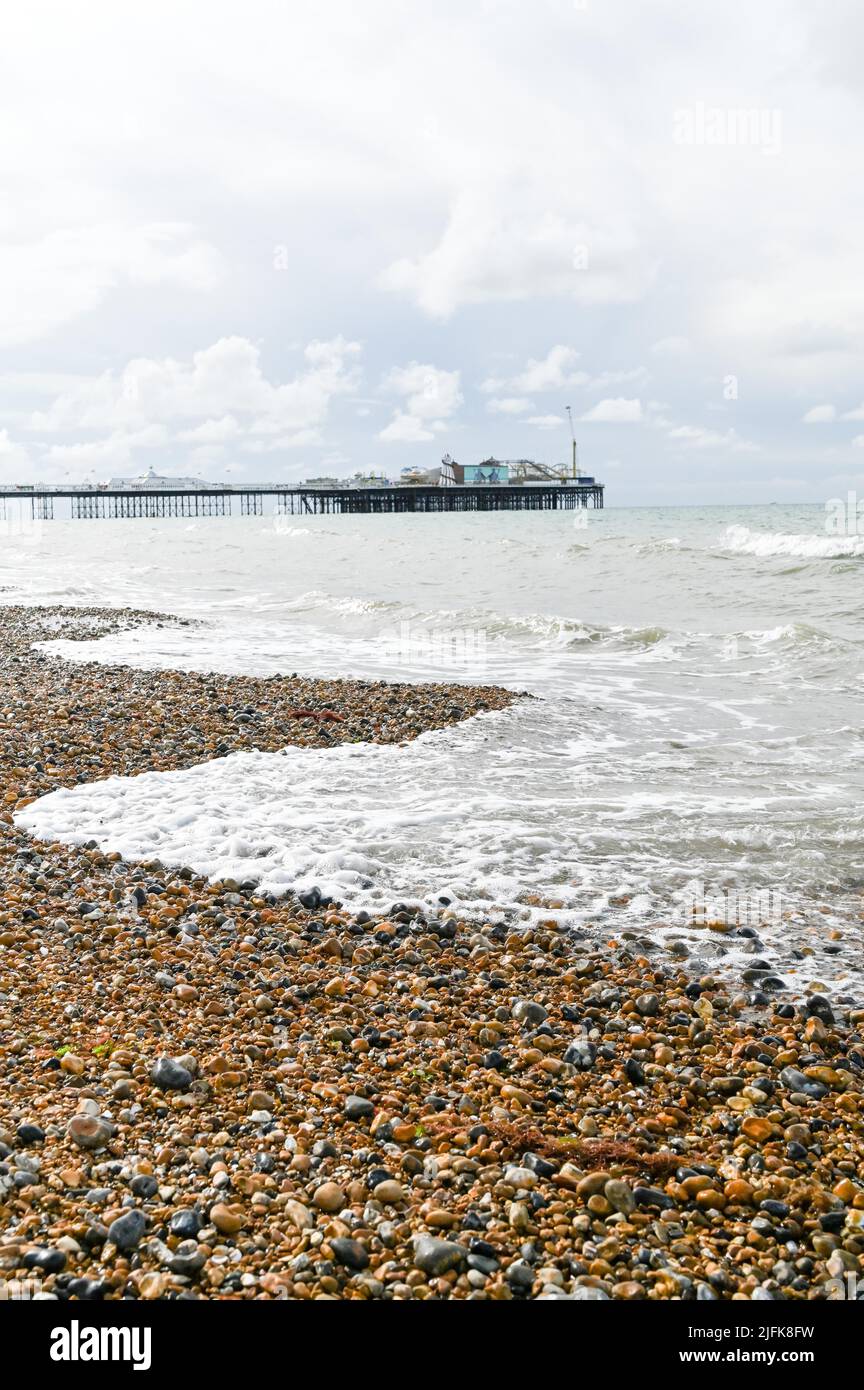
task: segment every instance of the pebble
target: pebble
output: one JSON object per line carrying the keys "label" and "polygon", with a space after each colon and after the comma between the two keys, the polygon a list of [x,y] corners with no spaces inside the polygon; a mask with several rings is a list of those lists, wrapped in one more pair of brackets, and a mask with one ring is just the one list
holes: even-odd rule
{"label": "pebble", "polygon": [[244,1217],[242,1213],[224,1203],[216,1203],[210,1210],[209,1216],[211,1222],[219,1232],[229,1235],[234,1235],[242,1229],[245,1223]]}
{"label": "pebble", "polygon": [[377,1184],[372,1191],[376,1200],[386,1205],[397,1205],[405,1201],[405,1189],[397,1180],[385,1179]]}
{"label": "pebble", "polygon": [[357,1271],[367,1268],[369,1264],[369,1254],[361,1243],[357,1240],[345,1238],[333,1238],[330,1242],[334,1257],[339,1263]]}
{"label": "pebble", "polygon": [[824,1098],[829,1092],[829,1088],[817,1080],[812,1079],[805,1074],[792,1067],[785,1067],[780,1074],[780,1080],[789,1090],[816,1100]]}
{"label": "pebble", "polygon": [[134,1250],[141,1240],[147,1228],[147,1219],[143,1212],[137,1209],[131,1209],[111,1223],[107,1231],[108,1240],[124,1253]]}
{"label": "pebble", "polygon": [[164,1055],[157,1060],[151,1070],[151,1079],[156,1086],[163,1090],[187,1091],[191,1085],[193,1080],[191,1072],[175,1060]]}
{"label": "pebble", "polygon": [[202,1214],[196,1208],[185,1208],[173,1213],[169,1221],[169,1230],[171,1234],[179,1237],[183,1240],[194,1239],[198,1234],[203,1224]]}
{"label": "pebble", "polygon": [[187,1278],[193,1278],[203,1268],[206,1262],[206,1256],[194,1239],[187,1239],[180,1242],[175,1251],[169,1255],[167,1263],[171,1272]]}
{"label": "pebble", "polygon": [[38,1125],[31,1123],[24,1123],[19,1125],[16,1132],[19,1142],[24,1145],[35,1145],[43,1142],[46,1136],[44,1130]]}
{"label": "pebble", "polygon": [[611,1179],[604,1184],[603,1193],[612,1208],[620,1213],[628,1215],[635,1210],[636,1204],[633,1192],[626,1182],[615,1179]]}
{"label": "pebble", "polygon": [[456,1243],[427,1236],[421,1236],[416,1240],[414,1252],[414,1265],[425,1273],[436,1277],[445,1274],[452,1269],[461,1269],[466,1260],[467,1253],[464,1247]]}
{"label": "pebble", "polygon": [[42,1248],[29,1251],[23,1257],[23,1268],[28,1269],[36,1269],[45,1274],[55,1274],[63,1271],[67,1262],[66,1254],[61,1249]]}
{"label": "pebble", "polygon": [[318,1187],[314,1193],[313,1200],[314,1204],[319,1210],[330,1213],[334,1213],[345,1207],[346,1197],[344,1190],[335,1183],[327,1182]]}
{"label": "pebble", "polygon": [[545,1007],[538,1003],[527,999],[520,999],[513,1005],[512,1015],[515,1020],[533,1026],[538,1026],[544,1022],[548,1016]]}
{"label": "pebble", "polygon": [[86,1150],[96,1150],[104,1147],[112,1137],[113,1128],[111,1124],[100,1117],[87,1114],[76,1114],[69,1120],[66,1130],[68,1137],[79,1147]]}
{"label": "pebble", "polygon": [[636,1007],[639,1013],[644,1016],[654,1016],[659,1012],[660,1002],[658,996],[653,993],[643,993],[636,999]]}
{"label": "pebble", "polygon": [[367,1099],[355,1095],[348,1097],[345,1103],[345,1115],[349,1120],[356,1121],[374,1116],[375,1106]]}

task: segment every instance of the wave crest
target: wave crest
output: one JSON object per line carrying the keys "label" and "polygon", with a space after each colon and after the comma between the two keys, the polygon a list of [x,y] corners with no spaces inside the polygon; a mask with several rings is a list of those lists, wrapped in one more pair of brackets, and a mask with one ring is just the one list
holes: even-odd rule
{"label": "wave crest", "polygon": [[754,531],[744,525],[734,525],[727,528],[723,548],[731,553],[755,556],[761,558],[779,557],[809,559],[827,559],[864,558],[864,536],[832,536],[816,534]]}

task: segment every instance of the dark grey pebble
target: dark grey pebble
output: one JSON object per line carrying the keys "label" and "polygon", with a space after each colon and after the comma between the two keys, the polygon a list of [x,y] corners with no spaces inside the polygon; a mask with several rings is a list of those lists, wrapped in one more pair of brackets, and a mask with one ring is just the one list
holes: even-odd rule
{"label": "dark grey pebble", "polygon": [[172,1235],[178,1236],[183,1240],[195,1238],[204,1223],[202,1213],[196,1208],[186,1208],[174,1212],[169,1221],[169,1230]]}
{"label": "dark grey pebble", "polygon": [[125,1252],[131,1251],[137,1247],[147,1228],[147,1219],[143,1212],[137,1209],[132,1209],[117,1219],[108,1227],[108,1239],[117,1246],[118,1250]]}
{"label": "dark grey pebble", "polygon": [[153,1066],[150,1073],[151,1079],[156,1086],[163,1090],[172,1090],[183,1091],[188,1090],[192,1083],[193,1078],[191,1073],[179,1063],[170,1057],[160,1057]]}
{"label": "dark grey pebble", "polygon": [[158,1183],[156,1179],[151,1176],[142,1174],[134,1177],[130,1183],[130,1188],[134,1195],[145,1199],[154,1196],[158,1191]]}
{"label": "dark grey pebble", "polygon": [[16,1133],[19,1140],[23,1145],[28,1146],[42,1142],[45,1138],[45,1131],[39,1126],[32,1123],[23,1123],[18,1126]]}
{"label": "dark grey pebble", "polygon": [[41,1248],[34,1250],[28,1251],[23,1258],[23,1266],[28,1269],[37,1269],[46,1274],[55,1274],[61,1272],[66,1266],[66,1254],[62,1251],[50,1248]]}
{"label": "dark grey pebble", "polygon": [[452,1242],[428,1236],[422,1236],[416,1239],[414,1255],[414,1265],[425,1273],[437,1277],[455,1268],[462,1268],[466,1260],[467,1252],[463,1246]]}
{"label": "dark grey pebble", "polygon": [[373,1116],[375,1107],[370,1101],[362,1097],[356,1096],[349,1096],[346,1101],[345,1106],[345,1115],[350,1120],[357,1120]]}
{"label": "dark grey pebble", "polygon": [[338,1263],[354,1270],[362,1270],[369,1266],[369,1256],[363,1245],[359,1241],[339,1237],[329,1241],[334,1257]]}

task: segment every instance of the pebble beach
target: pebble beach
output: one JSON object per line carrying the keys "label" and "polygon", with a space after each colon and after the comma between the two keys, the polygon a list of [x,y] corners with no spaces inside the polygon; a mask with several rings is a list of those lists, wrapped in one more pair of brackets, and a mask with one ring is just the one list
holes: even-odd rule
{"label": "pebble beach", "polygon": [[33,649],[49,635],[87,639],[138,625],[181,620],[134,610],[3,607],[0,668],[0,1279],[38,1279],[42,1297],[79,1300],[821,1300],[844,1297],[864,1271],[864,1154],[861,1147],[864,1009],[827,991],[760,993],[733,974],[697,975],[689,962],[611,933],[572,933],[550,914],[518,928],[397,901],[384,916],[354,913],[314,891],[275,897],[251,879],[208,881],[190,866],[127,862],[92,843],[76,847],[35,842],[14,820],[38,796],[85,781],[185,768],[246,749],[405,741],[526,698],[492,686],[204,674],[65,662]]}

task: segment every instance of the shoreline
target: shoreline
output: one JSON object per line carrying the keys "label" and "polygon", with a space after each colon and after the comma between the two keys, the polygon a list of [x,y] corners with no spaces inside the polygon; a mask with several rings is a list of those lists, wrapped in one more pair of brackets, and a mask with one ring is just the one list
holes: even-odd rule
{"label": "shoreline", "polygon": [[840,1013],[825,999],[744,1008],[721,975],[694,980],[676,963],[651,961],[613,938],[573,951],[566,930],[549,921],[519,932],[462,921],[452,912],[428,923],[411,905],[395,904],[386,919],[352,915],[336,904],[260,894],[253,883],[209,884],[191,870],[130,863],[95,849],[40,846],[10,822],[30,799],[73,782],[191,765],[244,748],[325,747],[350,739],[397,742],[522,698],[502,688],[198,674],[61,662],[31,650],[39,622],[63,619],[62,636],[104,635],[105,625],[182,621],[128,610],[0,608],[3,806],[0,828],[0,1278],[42,1276],[44,1291],[74,1298],[574,1299],[829,1298],[847,1273],[864,1274],[864,1160],[861,1155],[864,1009]]}

